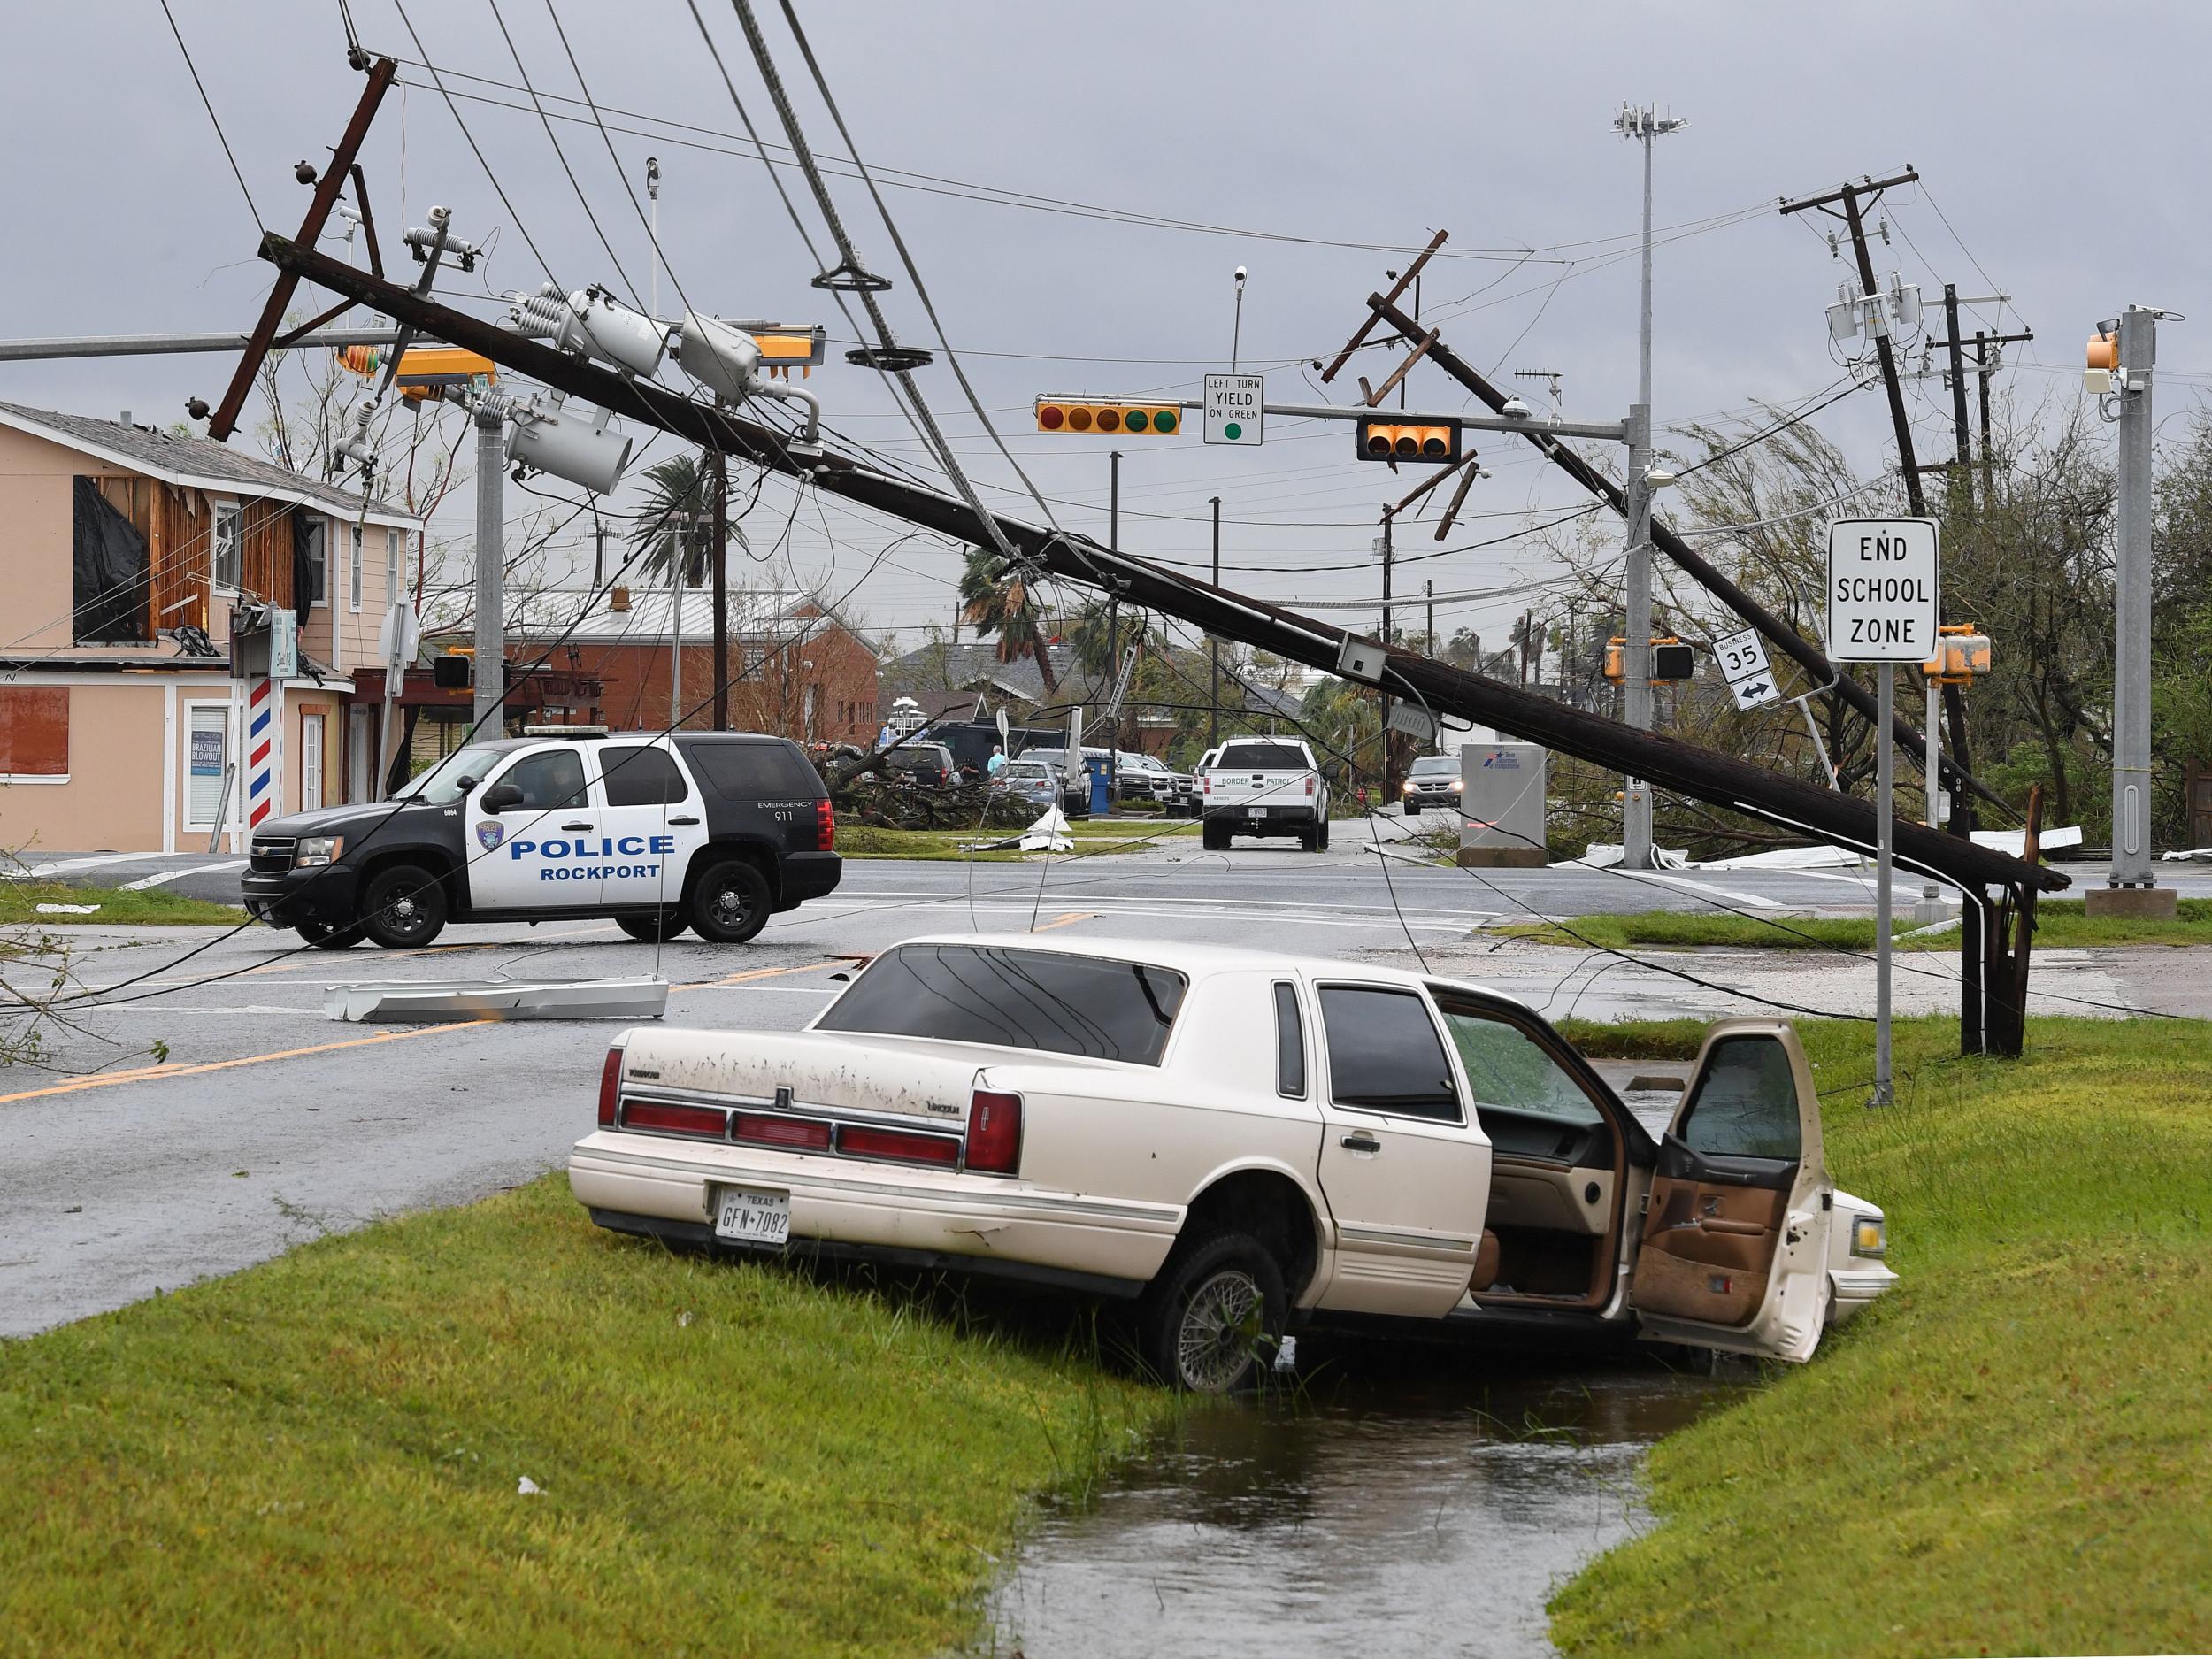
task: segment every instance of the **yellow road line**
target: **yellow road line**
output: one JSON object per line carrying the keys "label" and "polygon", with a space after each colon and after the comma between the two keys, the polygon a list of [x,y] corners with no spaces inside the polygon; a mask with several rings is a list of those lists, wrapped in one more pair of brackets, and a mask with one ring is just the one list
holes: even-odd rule
{"label": "yellow road line", "polygon": [[790,966],[759,969],[741,972],[719,979],[671,986],[672,992],[729,987],[749,981],[803,972],[825,971],[832,965],[829,962],[816,962]]}
{"label": "yellow road line", "polygon": [[81,1078],[65,1082],[0,1096],[0,1103],[4,1103],[131,1082],[192,1076],[283,1059],[321,1054],[499,1023],[484,1018],[383,1033],[355,1039],[205,1063],[158,1065]]}
{"label": "yellow road line", "polygon": [[1040,933],[1089,919],[1094,919],[1098,913],[1093,912],[1071,912],[1063,914],[1053,920],[1038,926],[1031,929],[1031,933]]}

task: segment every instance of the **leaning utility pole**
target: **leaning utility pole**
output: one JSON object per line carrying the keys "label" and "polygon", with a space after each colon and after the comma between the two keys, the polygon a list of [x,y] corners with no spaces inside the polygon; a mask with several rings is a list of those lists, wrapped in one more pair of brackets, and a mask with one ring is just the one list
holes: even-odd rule
{"label": "leaning utility pole", "polygon": [[[1886,188],[1918,180],[1918,173],[1909,165],[1903,173],[1878,180],[1869,178],[1856,184],[1847,182],[1833,192],[1784,203],[1778,210],[1784,217],[1815,209],[1844,220],[1851,241],[1863,299],[1878,298],[1879,290],[1865,235],[1863,211],[1876,202]],[[1925,501],[1892,341],[1886,326],[1873,332],[1912,515],[1926,517]],[[1832,205],[1841,202],[1844,211],[1837,215]]]}
{"label": "leaning utility pole", "polygon": [[[1385,507],[1382,517],[1382,534],[1379,544],[1382,564],[1381,616],[1380,639],[1386,649],[1392,642],[1392,617],[1394,547],[1393,528],[1394,509]],[[1381,753],[1380,806],[1394,798],[1394,780],[1392,775],[1392,750],[1390,724],[1393,699],[1386,687],[1382,690],[1379,703]]]}
{"label": "leaning utility pole", "polygon": [[[1639,394],[1629,417],[1626,502],[1624,717],[1628,725],[1643,731],[1653,727],[1651,572],[1650,569],[1651,472],[1654,462],[1651,429],[1653,287],[1653,146],[1655,137],[1686,127],[1686,119],[1657,117],[1655,109],[1624,106],[1613,125],[1622,136],[1641,141],[1643,170]],[[1648,870],[1654,865],[1652,796],[1643,780],[1624,776],[1623,868]]]}

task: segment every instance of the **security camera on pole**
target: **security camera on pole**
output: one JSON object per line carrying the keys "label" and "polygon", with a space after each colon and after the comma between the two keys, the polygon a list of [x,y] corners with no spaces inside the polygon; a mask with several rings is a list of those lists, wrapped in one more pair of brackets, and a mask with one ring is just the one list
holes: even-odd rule
{"label": "security camera on pole", "polygon": [[1939,623],[1939,562],[1938,526],[1932,518],[1839,520],[1830,526],[1825,647],[1832,662],[1878,664],[1877,773],[1874,801],[1878,866],[1876,884],[1876,1066],[1871,1107],[1887,1107],[1893,1100],[1891,1037],[1893,803],[1894,776],[1893,666],[1899,663],[1919,664],[1936,653]]}

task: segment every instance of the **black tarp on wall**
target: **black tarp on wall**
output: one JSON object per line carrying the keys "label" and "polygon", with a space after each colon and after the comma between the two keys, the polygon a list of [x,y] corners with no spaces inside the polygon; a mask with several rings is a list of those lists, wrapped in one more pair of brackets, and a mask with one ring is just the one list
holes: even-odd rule
{"label": "black tarp on wall", "polygon": [[144,625],[149,607],[150,555],[147,539],[100,492],[95,479],[80,475],[73,480],[73,639],[79,642],[147,642],[150,637]]}
{"label": "black tarp on wall", "polygon": [[312,515],[296,506],[288,513],[291,526],[296,617],[303,635],[307,628],[313,599],[313,549],[319,526]]}

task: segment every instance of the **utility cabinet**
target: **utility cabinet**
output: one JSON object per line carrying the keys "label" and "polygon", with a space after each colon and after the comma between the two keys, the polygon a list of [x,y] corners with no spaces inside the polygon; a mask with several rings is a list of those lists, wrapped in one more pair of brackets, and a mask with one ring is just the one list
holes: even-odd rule
{"label": "utility cabinet", "polygon": [[1547,752],[1540,745],[1516,742],[1464,743],[1460,749],[1462,791],[1461,829],[1456,860],[1461,866],[1497,867],[1543,867],[1548,864],[1547,832]]}

